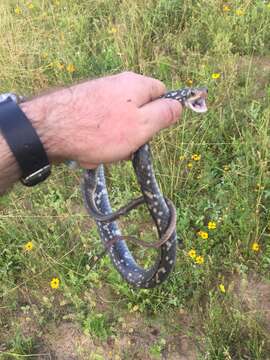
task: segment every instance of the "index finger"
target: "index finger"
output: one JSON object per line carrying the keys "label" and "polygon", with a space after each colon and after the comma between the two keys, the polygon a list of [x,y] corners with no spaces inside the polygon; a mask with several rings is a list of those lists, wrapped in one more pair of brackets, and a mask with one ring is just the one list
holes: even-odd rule
{"label": "index finger", "polygon": [[138,107],[140,107],[162,96],[166,91],[166,86],[160,81],[156,79],[149,77],[133,73],[127,73],[124,78],[125,86],[129,91],[130,96],[130,100],[135,102]]}

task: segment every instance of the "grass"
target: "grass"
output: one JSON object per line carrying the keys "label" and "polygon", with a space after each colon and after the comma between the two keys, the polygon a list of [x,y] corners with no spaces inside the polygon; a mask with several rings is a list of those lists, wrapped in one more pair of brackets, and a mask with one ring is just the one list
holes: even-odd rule
{"label": "grass", "polygon": [[[270,263],[269,178],[270,56],[270,4],[263,1],[200,1],[152,0],[145,2],[126,0],[74,1],[21,1],[3,0],[0,5],[2,40],[0,44],[0,92],[13,91],[22,94],[37,94],[51,87],[60,87],[80,80],[118,72],[128,69],[158,78],[166,83],[168,90],[185,86],[192,81],[194,86],[203,85],[209,87],[209,112],[201,117],[186,111],[177,126],[160,133],[152,143],[156,174],[163,193],[176,203],[178,217],[177,230],[184,243],[183,249],[179,249],[176,269],[165,284],[154,290],[134,290],[124,283],[105,257],[91,270],[89,260],[102,249],[97,232],[83,208],[79,187],[81,170],[71,171],[63,165],[56,168],[47,182],[31,190],[18,185],[0,200],[0,359],[11,359],[49,351],[46,334],[50,334],[50,325],[68,322],[76,325],[87,338],[93,338],[97,347],[88,355],[78,348],[79,358],[146,359],[163,358],[166,353],[173,354],[173,344],[180,353],[179,336],[189,338],[189,350],[194,349],[191,359],[230,360],[270,358],[269,315],[260,305],[252,307],[246,297],[246,291],[238,287],[245,278],[248,284],[268,284]],[[130,163],[110,166],[108,177],[112,202],[115,209],[139,192]],[[142,219],[143,210],[134,212],[124,223],[127,233],[139,233],[144,237],[150,237],[151,229]],[[187,253],[193,248],[205,261],[198,265]],[[52,290],[49,283],[54,276],[60,279],[60,288]],[[146,338],[154,324],[160,333]],[[216,230],[208,230],[209,220],[217,223]],[[208,232],[208,240],[197,235],[199,230]],[[28,241],[34,243],[31,251],[23,251]],[[138,319],[131,332],[127,329],[131,320]],[[127,333],[130,342],[116,344]],[[139,338],[144,329],[142,324],[147,324],[145,339]],[[138,254],[148,259],[148,252],[140,249]],[[251,250],[254,243],[259,243],[259,252]],[[199,161],[192,160],[192,154],[202,155]],[[258,295],[249,291],[249,300]],[[220,291],[219,284],[224,284],[225,292]],[[214,73],[220,74],[220,78],[212,79]],[[113,342],[108,352],[107,341]]]}

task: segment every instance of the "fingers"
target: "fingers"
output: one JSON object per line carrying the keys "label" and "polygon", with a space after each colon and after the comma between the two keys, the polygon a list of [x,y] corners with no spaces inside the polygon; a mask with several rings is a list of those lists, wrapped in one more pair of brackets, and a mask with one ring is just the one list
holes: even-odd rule
{"label": "fingers", "polygon": [[150,139],[154,134],[160,130],[170,126],[176,122],[179,118],[182,112],[182,106],[178,101],[170,99],[158,99],[147,104],[140,108],[141,115],[144,128],[145,135],[147,139]]}
{"label": "fingers", "polygon": [[123,83],[123,88],[127,90],[127,92],[128,100],[135,102],[138,107],[140,107],[147,103],[156,99],[163,95],[165,93],[166,89],[165,85],[160,81],[156,79],[149,77],[144,76],[130,72],[126,72],[121,74]]}

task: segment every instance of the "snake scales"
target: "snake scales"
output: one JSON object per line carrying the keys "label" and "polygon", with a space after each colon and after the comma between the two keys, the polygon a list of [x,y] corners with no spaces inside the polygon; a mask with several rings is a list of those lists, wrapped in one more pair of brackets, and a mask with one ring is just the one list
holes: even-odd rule
{"label": "snake scales", "polygon": [[[95,219],[101,239],[105,247],[104,254],[107,250],[113,264],[117,270],[128,283],[137,288],[152,288],[162,283],[168,276],[175,265],[177,237],[176,232],[176,211],[172,202],[163,196],[158,186],[153,169],[149,144],[145,144],[138,149],[133,155],[132,162],[135,173],[142,192],[142,197],[134,200],[119,210],[113,213],[110,204],[105,178],[103,164],[93,170],[86,170],[81,187],[85,206],[90,216]],[[116,219],[143,203],[145,202],[156,226],[160,240],[150,244],[132,237],[127,236],[123,237],[117,224]],[[198,113],[202,113],[207,111],[205,100],[207,96],[207,88],[185,88],[179,90],[167,92],[163,97],[173,99],[179,101],[184,106]],[[145,246],[159,249],[159,253],[153,266],[148,269],[144,269],[137,264],[127,245],[126,240]]]}

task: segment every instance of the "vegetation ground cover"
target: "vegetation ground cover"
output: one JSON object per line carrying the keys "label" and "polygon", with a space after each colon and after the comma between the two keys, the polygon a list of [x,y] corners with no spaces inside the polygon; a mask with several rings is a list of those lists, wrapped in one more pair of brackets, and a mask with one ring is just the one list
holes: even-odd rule
{"label": "vegetation ground cover", "polygon": [[[269,271],[270,263],[269,172],[270,58],[270,2],[261,0],[223,1],[151,0],[147,1],[115,0],[32,0],[2,0],[0,6],[0,60],[0,92],[14,91],[21,94],[35,95],[49,88],[67,85],[83,79],[130,70],[155,77],[165,82],[168,89],[203,85],[209,87],[209,111],[201,117],[186,111],[177,125],[159,134],[151,143],[157,177],[164,194],[173,200],[177,208],[177,231],[184,244],[178,251],[176,269],[167,282],[153,290],[134,290],[122,281],[106,257],[92,269],[88,261],[102,249],[96,229],[84,210],[79,189],[81,170],[72,171],[64,165],[55,168],[50,179],[32,190],[18,185],[0,199],[0,358],[5,360],[25,357],[51,359],[208,359],[213,360],[270,359],[269,316],[270,294]],[[112,205],[117,208],[139,192],[130,163],[123,163],[107,168]],[[150,223],[142,210],[133,213],[121,223],[125,232],[146,239],[155,236]],[[146,267],[151,260],[151,253],[143,249],[133,249]]]}

